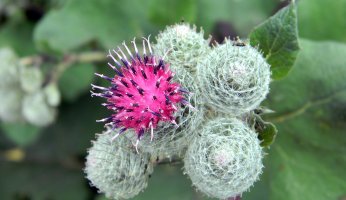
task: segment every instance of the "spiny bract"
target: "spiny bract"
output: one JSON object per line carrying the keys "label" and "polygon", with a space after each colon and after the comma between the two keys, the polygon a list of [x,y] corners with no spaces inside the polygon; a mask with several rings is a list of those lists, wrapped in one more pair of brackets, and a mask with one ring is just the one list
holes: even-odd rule
{"label": "spiny bract", "polygon": [[112,141],[112,136],[108,129],[108,131],[97,136],[97,140],[93,142],[93,146],[89,149],[86,161],[85,173],[87,174],[87,178],[91,181],[92,185],[96,186],[99,190],[101,192],[105,194],[107,198],[118,199],[128,199],[134,197],[144,189],[146,188],[148,179],[153,170],[153,165],[150,161],[150,158],[148,154],[137,154],[133,148],[131,142],[125,137],[120,137],[116,140]]}
{"label": "spiny bract", "polygon": [[[203,109],[195,110],[190,107],[178,107],[178,111],[176,113],[176,118],[177,126],[170,124],[164,123],[160,123],[154,131],[154,137],[152,141],[149,135],[144,135],[142,139],[138,146],[139,152],[145,152],[150,153],[153,157],[161,159],[167,158],[171,158],[175,156],[182,156],[186,150],[187,146],[188,146],[195,135],[195,130],[198,129],[203,119]],[[135,134],[131,133],[127,134],[132,141],[135,142]],[[198,107],[196,109],[201,108],[193,102],[195,102],[194,96],[192,96],[191,103],[192,105]]]}
{"label": "spiny bract", "polygon": [[186,172],[189,176],[196,187],[202,192],[212,197],[223,199],[240,195],[251,187],[256,180],[258,180],[263,168],[262,161],[263,152],[260,146],[260,142],[257,138],[257,134],[241,121],[234,118],[224,118],[220,117],[206,123],[200,133],[200,137],[195,139],[189,147],[184,160],[184,167]]}
{"label": "spiny bract", "polygon": [[[132,41],[135,51],[134,56],[124,42],[123,45],[130,57],[130,62],[120,47],[117,50],[109,51],[108,57],[110,57],[116,66],[110,63],[107,63],[117,74],[112,78],[99,74],[96,75],[111,82],[111,86],[108,88],[92,85],[93,89],[99,89],[103,93],[96,93],[92,92],[92,96],[97,96],[106,98],[108,102],[102,105],[116,112],[112,116],[98,121],[101,122],[106,122],[114,128],[121,128],[118,134],[115,135],[114,138],[128,129],[133,129],[136,133],[138,137],[136,147],[143,134],[149,130],[151,131],[151,138],[154,138],[153,131],[157,126],[159,122],[167,122],[176,124],[174,114],[177,110],[177,104],[180,103],[185,105],[189,105],[188,100],[183,96],[189,92],[182,88],[180,84],[172,81],[174,75],[171,71],[168,64],[160,58],[155,57],[152,53],[151,45],[149,39],[143,39],[143,56],[140,57],[135,41]],[[123,63],[121,64],[115,57],[115,55]],[[146,54],[147,49],[146,44],[149,51],[149,55]]]}
{"label": "spiny bract", "polygon": [[[179,105],[177,106],[178,110],[174,113],[176,124],[164,123],[159,123],[156,129],[154,129],[154,137],[152,140],[149,134],[143,136],[138,146],[139,152],[145,152],[149,153],[154,157],[161,159],[166,158],[171,158],[175,156],[183,155],[187,147],[191,140],[195,135],[195,130],[198,129],[203,120],[204,110],[198,86],[195,80],[192,75],[184,70],[179,70],[179,76],[174,76],[173,80],[187,87],[190,91],[194,91],[190,95],[186,97],[189,102],[192,106]],[[136,141],[136,135],[131,131],[128,135],[135,144]],[[181,80],[184,79],[185,81]]]}
{"label": "spiny bract", "polygon": [[217,111],[223,113],[229,114],[233,116],[238,116],[256,108],[265,98],[269,90],[270,76],[271,74],[269,65],[258,50],[248,45],[242,46],[238,46],[230,40],[226,40],[225,44],[219,45],[212,50],[210,54],[205,57],[204,61],[199,63],[198,67],[197,77],[207,104]]}

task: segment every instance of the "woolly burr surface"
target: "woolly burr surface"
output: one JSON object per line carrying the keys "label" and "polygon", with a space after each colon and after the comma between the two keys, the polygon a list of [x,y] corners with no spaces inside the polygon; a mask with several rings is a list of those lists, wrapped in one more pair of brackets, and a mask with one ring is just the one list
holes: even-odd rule
{"label": "woolly burr surface", "polygon": [[270,76],[271,74],[269,65],[258,50],[248,45],[242,47],[234,45],[231,41],[227,40],[224,44],[216,46],[211,52],[203,61],[199,63],[198,67],[197,77],[206,102],[209,105],[218,112],[226,113],[234,116],[238,116],[256,108],[265,98],[269,90]]}
{"label": "woolly burr surface", "polygon": [[153,165],[149,161],[149,155],[144,153],[137,154],[129,140],[125,137],[120,137],[111,142],[112,134],[106,132],[97,136],[97,140],[93,142],[93,146],[89,150],[86,159],[86,163],[85,172],[92,185],[98,188],[100,192],[104,193],[107,198],[118,199],[129,199],[135,196],[147,187],[148,176],[153,172]]}
{"label": "woolly burr surface", "polygon": [[263,168],[262,160],[263,154],[260,146],[260,142],[257,138],[257,134],[248,127],[240,120],[233,118],[217,118],[205,124],[200,133],[200,137],[195,139],[189,147],[184,160],[184,166],[185,170],[198,190],[214,198],[224,199],[238,195],[240,195],[251,187],[256,180],[258,180]]}
{"label": "woolly burr surface", "polygon": [[[170,63],[172,71],[183,69],[193,74],[196,72],[196,67],[201,57],[205,56],[209,52],[210,48],[208,45],[209,44],[209,40],[204,39],[204,35],[203,31],[197,32],[195,25],[191,28],[189,24],[181,23],[168,27],[162,32],[157,36],[157,43],[153,47],[155,54],[161,57],[165,57],[165,60]],[[176,75],[179,76],[179,74]]]}

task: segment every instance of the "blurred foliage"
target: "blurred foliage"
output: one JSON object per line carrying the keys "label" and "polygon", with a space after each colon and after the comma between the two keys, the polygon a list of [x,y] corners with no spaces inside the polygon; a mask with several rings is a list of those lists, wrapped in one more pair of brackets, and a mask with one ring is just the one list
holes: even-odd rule
{"label": "blurred foliage", "polygon": [[346,0],[336,0],[332,1],[318,0],[301,0],[298,5],[299,21],[299,30],[301,37],[308,38],[315,40],[332,40],[342,42],[346,42],[346,33],[345,35],[346,27],[345,19],[346,17]]}
{"label": "blurred foliage", "polygon": [[60,52],[70,51],[88,42],[95,40],[101,44],[104,48],[111,48],[122,41],[131,39],[135,36],[140,36],[146,22],[145,9],[146,5],[135,0],[124,0],[114,1],[106,0],[92,1],[72,0],[66,2],[63,8],[58,10],[54,10],[48,13],[44,19],[39,23],[34,32],[34,38],[37,45],[40,50],[44,51],[50,50]]}
{"label": "blurred foliage", "polygon": [[1,126],[4,131],[4,132],[8,138],[9,138],[18,145],[21,146],[25,146],[30,144],[34,142],[37,138],[40,133],[40,128],[35,126],[24,123],[3,123]]}
{"label": "blurred foliage", "polygon": [[0,45],[3,46],[9,46],[15,49],[17,53],[17,54],[22,56],[34,54],[36,52],[32,38],[33,25],[24,21],[20,21],[22,22],[9,22],[4,25],[1,27],[0,32]]}
{"label": "blurred foliage", "polygon": [[1,180],[0,181],[1,186],[0,191],[0,199],[26,199],[28,198],[38,200],[42,200],[54,198],[55,199],[66,199],[83,200],[87,199],[88,192],[83,179],[84,179],[83,175],[75,170],[66,169],[66,167],[61,166],[57,163],[53,162],[43,165],[40,163],[32,163],[29,162],[21,164],[7,163],[0,167]]}
{"label": "blurred foliage", "polygon": [[61,91],[63,98],[68,101],[73,101],[79,97],[81,93],[83,93],[89,89],[90,88],[90,84],[93,80],[95,71],[95,67],[93,65],[89,64],[77,64],[72,67],[67,69],[63,74],[59,80],[59,88]]}
{"label": "blurred foliage", "polygon": [[344,81],[346,77],[345,59],[342,55],[346,54],[346,45],[333,42],[314,42],[302,39],[302,49],[295,66],[289,76],[282,80],[273,83],[267,104],[277,112],[267,118],[278,126],[279,135],[269,154],[265,172],[270,178],[266,184],[270,199],[280,200],[285,199],[340,199],[345,195],[346,185],[344,178],[346,174],[345,168],[346,164],[346,139],[345,135],[346,121],[346,85]]}
{"label": "blurred foliage", "polygon": [[[297,7],[299,33],[302,49],[294,66],[287,77],[272,83],[271,90],[266,106],[277,112],[266,116],[266,120],[274,122],[278,129],[278,135],[266,158],[265,171],[260,182],[256,183],[250,192],[244,193],[243,199],[284,200],[305,199],[309,200],[342,199],[346,197],[345,171],[346,165],[346,138],[345,134],[346,122],[346,86],[344,81],[346,77],[346,45],[341,43],[346,42],[346,0],[298,0]],[[123,41],[150,34],[155,35],[166,26],[183,20],[202,26],[207,36],[214,31],[216,22],[224,22],[231,25],[241,37],[247,37],[252,29],[273,14],[282,2],[278,0],[219,0],[215,1],[201,0],[166,0],[162,1],[156,0],[97,0],[18,0],[14,1],[0,1],[0,47],[11,46],[21,57],[38,54],[58,56],[77,51],[90,50],[104,51],[108,48],[114,47]],[[94,121],[108,115],[105,110],[99,107],[101,101],[88,97],[88,85],[94,80],[91,76],[95,69],[100,72],[108,73],[104,63],[96,65],[82,64],[72,65],[60,81],[59,85],[65,101],[60,105],[58,119],[56,123],[40,131],[26,125],[16,124],[1,124],[1,129],[8,134],[0,134],[0,199],[65,199],[70,200],[103,198],[96,195],[95,188],[89,188],[82,171],[85,153],[95,133],[103,130],[102,126]],[[178,166],[161,166],[156,168],[148,188],[135,199],[206,199],[192,189],[191,183]],[[13,161],[6,156],[9,151],[19,147],[25,157]],[[335,42],[325,42],[330,39]]]}
{"label": "blurred foliage", "polygon": [[193,0],[179,0],[175,1],[169,0],[152,0],[149,5],[150,5],[149,9],[148,14],[150,21],[157,25],[161,27],[164,27],[169,24],[173,24],[179,21],[179,18],[184,21],[191,22],[191,23],[196,22],[197,18],[197,2],[199,1]]}

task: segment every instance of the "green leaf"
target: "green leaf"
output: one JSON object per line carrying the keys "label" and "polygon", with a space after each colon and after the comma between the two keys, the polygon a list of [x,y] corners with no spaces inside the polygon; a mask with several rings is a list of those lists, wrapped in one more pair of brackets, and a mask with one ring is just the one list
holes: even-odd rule
{"label": "green leaf", "polygon": [[255,28],[250,34],[250,42],[252,46],[259,46],[259,48],[263,53],[271,67],[273,79],[279,79],[285,76],[289,71],[294,64],[299,50],[298,36],[297,25],[297,17],[294,3],[291,3],[290,5],[284,8],[264,22]]}
{"label": "green leaf", "polygon": [[20,146],[26,146],[32,144],[37,138],[41,132],[41,128],[25,123],[3,123],[2,122],[1,127],[8,138],[10,139],[15,143]]}
{"label": "green leaf", "polygon": [[115,1],[111,0],[85,1],[75,0],[71,0],[66,2],[62,8],[58,10],[51,10],[37,26],[34,33],[34,38],[37,45],[42,51],[47,50],[57,52],[65,52],[73,50],[89,42],[96,40],[105,48],[114,48],[114,46],[118,45],[123,41],[131,40],[135,36],[143,36],[141,32],[141,25],[143,25],[147,22],[145,12],[147,10],[146,3],[136,0],[119,0]]}
{"label": "green leaf", "polygon": [[333,40],[337,41],[346,42],[346,33],[345,35],[346,25],[345,21],[346,17],[346,0],[335,0],[331,1],[319,0],[306,0],[302,1],[299,1],[297,7],[298,7],[299,19],[298,17],[299,35],[302,37],[311,39],[316,40]]}
{"label": "green leaf", "polygon": [[61,92],[63,99],[68,101],[72,101],[76,100],[79,96],[90,89],[90,84],[92,83],[94,76],[95,68],[93,65],[89,64],[77,64],[68,68],[63,74],[59,80],[59,88]]}
{"label": "green leaf", "polygon": [[309,200],[342,199],[346,194],[346,183],[344,179],[346,175],[346,137],[345,133],[346,125],[345,120],[346,106],[346,72],[345,63],[346,45],[330,42],[322,42],[318,43],[305,40],[301,40],[302,50],[292,71],[286,78],[272,83],[270,95],[266,103],[277,113],[268,116],[267,120],[274,122],[278,128],[279,134],[274,145],[270,149],[264,174],[271,178],[263,180],[267,183],[261,185],[266,185],[267,189],[254,191],[259,193],[267,190],[268,194],[264,199],[275,200],[289,200],[302,199]]}
{"label": "green leaf", "polygon": [[272,199],[279,200],[293,200],[302,198],[308,200],[341,199],[341,197],[345,195],[346,188],[346,184],[344,180],[345,175],[345,159],[341,157],[346,154],[338,150],[334,151],[327,151],[307,145],[296,137],[292,136],[292,132],[288,132],[287,128],[283,134],[288,134],[281,137],[281,141],[272,153],[272,162],[269,168],[271,177],[270,184]]}
{"label": "green leaf", "polygon": [[261,146],[264,147],[269,147],[274,141],[276,137],[277,133],[278,132],[276,127],[273,123],[265,122],[263,123],[263,127],[259,133],[259,138],[261,141]]}
{"label": "green leaf", "polygon": [[1,184],[0,191],[0,199],[25,199],[42,200],[49,199],[56,200],[60,199],[73,200],[86,200],[88,193],[82,172],[79,170],[66,169],[53,162],[55,160],[49,160],[43,161],[39,159],[35,161],[35,158],[29,158],[32,160],[28,162],[12,163],[2,163],[0,166],[0,177],[1,175],[0,184]]}
{"label": "green leaf", "polygon": [[261,142],[261,146],[264,147],[269,147],[274,141],[278,132],[276,126],[272,123],[263,121],[261,117],[258,115],[256,115],[255,118],[254,128],[258,134],[258,138]]}
{"label": "green leaf", "polygon": [[197,17],[197,5],[196,0],[177,0],[179,1],[173,0],[163,0],[165,1],[159,0],[152,0],[149,8],[150,20],[157,25],[164,27],[168,25],[174,24],[181,21],[182,20],[186,21],[190,23],[194,23]]}

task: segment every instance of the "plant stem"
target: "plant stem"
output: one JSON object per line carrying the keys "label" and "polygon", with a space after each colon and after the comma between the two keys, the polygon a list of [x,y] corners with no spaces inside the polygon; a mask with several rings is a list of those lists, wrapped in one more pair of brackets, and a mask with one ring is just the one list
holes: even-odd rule
{"label": "plant stem", "polygon": [[76,61],[80,63],[97,62],[101,62],[106,60],[107,58],[105,53],[103,52],[83,52],[85,53],[77,54],[75,55]]}
{"label": "plant stem", "polygon": [[39,66],[45,62],[53,62],[53,63],[57,62],[56,66],[52,72],[50,79],[49,77],[49,82],[57,82],[65,70],[72,66],[73,64],[80,63],[85,63],[98,62],[105,61],[106,59],[106,54],[103,52],[93,51],[95,52],[85,52],[81,53],[69,54],[65,55],[60,61],[58,61],[53,57],[52,57],[45,55],[37,55],[26,57],[20,59],[20,63],[24,65],[37,65]]}
{"label": "plant stem", "polygon": [[71,54],[64,56],[64,57],[61,62],[57,65],[55,72],[53,72],[51,80],[51,82],[57,82],[65,70],[72,66],[73,64],[78,63],[85,63],[98,62],[106,60],[106,57],[104,53],[102,52],[83,52],[85,53],[75,54]]}
{"label": "plant stem", "polygon": [[[66,54],[63,58],[61,62],[65,62],[70,61],[82,63],[94,62],[98,62],[106,60],[106,55],[104,52],[98,51],[94,51],[92,52],[87,52],[70,54]],[[29,65],[42,64],[43,62],[50,61],[56,61],[55,57],[41,54],[43,55],[36,55],[20,58],[20,63],[24,65]]]}

